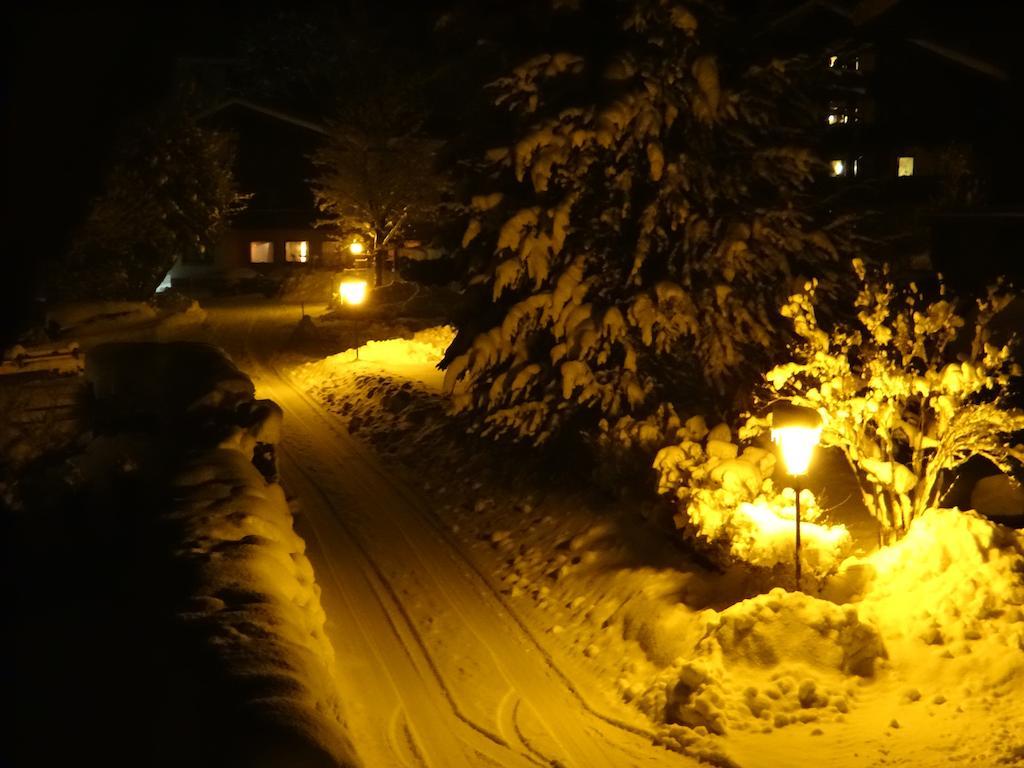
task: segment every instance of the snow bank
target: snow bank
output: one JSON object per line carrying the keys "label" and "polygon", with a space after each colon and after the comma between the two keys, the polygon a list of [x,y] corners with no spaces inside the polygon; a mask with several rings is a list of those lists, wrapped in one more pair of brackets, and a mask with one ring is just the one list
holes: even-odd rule
{"label": "snow bank", "polygon": [[409,438],[410,431],[444,414],[440,394],[443,375],[436,367],[454,336],[451,326],[437,326],[414,333],[411,338],[367,342],[358,348],[358,360],[355,348],[293,369],[289,373],[297,383],[324,403],[327,408],[339,415],[351,431],[370,438],[380,450],[401,442],[414,443]]}
{"label": "snow bank", "polygon": [[55,327],[62,333],[77,333],[84,330],[93,331],[103,327],[137,323],[154,320],[157,316],[157,311],[149,304],[145,302],[112,301],[104,302],[80,302],[64,304],[53,308],[46,315],[46,325]]}
{"label": "snow bank", "polygon": [[343,728],[333,672],[335,655],[324,632],[325,615],[319,601],[319,590],[301,538],[293,531],[291,514],[280,485],[267,483],[241,450],[219,447],[190,457],[170,482],[172,504],[160,524],[175,561],[172,567],[188,594],[176,614],[202,646],[222,678],[214,688],[224,722],[210,724],[212,731],[227,742],[220,747],[242,766],[334,766],[355,764],[354,750]]}
{"label": "snow bank", "polygon": [[158,554],[170,553],[163,572],[178,625],[184,628],[185,644],[173,648],[190,662],[188,685],[203,711],[203,745],[230,764],[252,766],[336,766],[357,764],[342,718],[334,677],[334,653],[324,631],[325,616],[319,601],[320,592],[280,484],[266,480],[276,477],[273,446],[280,438],[282,410],[270,401],[254,400],[254,385],[221,350],[204,343],[117,343],[98,346],[88,358],[87,373],[101,413],[153,444],[155,453],[163,457],[157,475],[170,477],[152,493],[161,513],[155,524]]}
{"label": "snow bank", "polygon": [[439,326],[416,332],[411,339],[392,339],[380,341],[371,341],[359,349],[359,358],[369,363],[426,366],[436,367],[455,334],[454,329],[450,326]]}
{"label": "snow bank", "polygon": [[120,339],[138,339],[144,334],[157,341],[172,337],[199,326],[207,320],[207,313],[197,302],[177,294],[164,293],[147,302],[90,302],[61,305],[50,310],[45,318],[48,332],[58,334],[63,338],[74,336],[86,347]]}

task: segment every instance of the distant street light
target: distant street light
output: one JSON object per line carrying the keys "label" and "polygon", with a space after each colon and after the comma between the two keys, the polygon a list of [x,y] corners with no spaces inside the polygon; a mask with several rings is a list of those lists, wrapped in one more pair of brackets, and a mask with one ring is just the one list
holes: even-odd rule
{"label": "distant street light", "polygon": [[345,280],[340,283],[339,288],[339,296],[342,303],[349,305],[357,305],[361,304],[365,301],[367,294],[367,282],[364,280]]}
{"label": "distant street light", "polygon": [[[357,306],[363,303],[366,299],[368,286],[366,280],[353,280],[343,280],[339,286],[339,297],[343,305]],[[355,350],[355,359],[359,361],[359,347],[357,346]]]}
{"label": "distant street light", "polygon": [[794,405],[787,402],[776,407],[772,413],[772,424],[771,433],[772,441],[779,445],[788,474],[793,475],[796,495],[795,518],[795,565],[796,589],[800,591],[801,579],[801,561],[800,557],[801,537],[800,479],[807,471],[815,448],[819,443],[822,426],[820,415],[813,409]]}
{"label": "distant street light", "polygon": [[353,240],[349,246],[349,250],[351,255],[355,256],[359,256],[363,253],[364,249],[363,243],[357,240]]}

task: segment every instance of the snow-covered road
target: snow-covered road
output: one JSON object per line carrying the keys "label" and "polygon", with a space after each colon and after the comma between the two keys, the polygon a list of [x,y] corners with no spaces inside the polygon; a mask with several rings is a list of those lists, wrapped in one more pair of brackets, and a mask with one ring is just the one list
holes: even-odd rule
{"label": "snow-covered road", "polygon": [[547,645],[509,605],[409,485],[276,368],[273,357],[299,319],[299,307],[268,304],[226,306],[210,309],[209,332],[256,382],[258,396],[274,399],[285,411],[284,435],[280,451],[282,478],[288,492],[299,499],[299,531],[306,539],[328,617],[327,631],[336,653],[339,686],[353,740],[366,766],[578,766],[582,768],[696,765],[694,761],[654,745],[641,717],[629,707],[613,700],[585,668]]}

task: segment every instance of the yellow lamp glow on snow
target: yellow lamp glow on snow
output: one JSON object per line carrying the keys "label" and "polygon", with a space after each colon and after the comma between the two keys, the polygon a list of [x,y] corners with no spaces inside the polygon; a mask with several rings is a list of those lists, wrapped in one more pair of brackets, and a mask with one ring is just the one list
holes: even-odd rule
{"label": "yellow lamp glow on snow", "polygon": [[352,305],[358,305],[363,303],[367,294],[367,282],[364,280],[348,280],[340,283],[339,288],[339,293],[342,303]]}
{"label": "yellow lamp glow on snow", "polygon": [[350,254],[354,256],[358,256],[363,253],[364,247],[362,243],[358,241],[353,241],[349,247]]}

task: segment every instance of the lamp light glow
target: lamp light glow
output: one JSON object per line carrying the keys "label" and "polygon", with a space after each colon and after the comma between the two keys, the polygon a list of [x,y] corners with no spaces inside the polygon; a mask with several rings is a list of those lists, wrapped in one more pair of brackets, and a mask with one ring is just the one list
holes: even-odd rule
{"label": "lamp light glow", "polygon": [[364,247],[361,241],[353,240],[349,246],[349,250],[350,254],[354,256],[358,256],[362,254],[364,250]]}
{"label": "lamp light glow", "polygon": [[798,476],[806,473],[815,448],[819,443],[822,426],[821,416],[813,409],[795,405],[787,402],[776,407],[772,413],[771,437],[773,442],[779,445],[787,470],[791,475]]}
{"label": "lamp light glow", "polygon": [[339,296],[343,304],[352,305],[357,305],[361,304],[365,301],[367,293],[367,282],[364,280],[347,280],[341,282],[339,286]]}
{"label": "lamp light glow", "polygon": [[821,431],[821,427],[793,426],[772,427],[772,441],[779,445],[788,473],[795,476],[803,475],[807,472],[814,449],[819,443]]}

